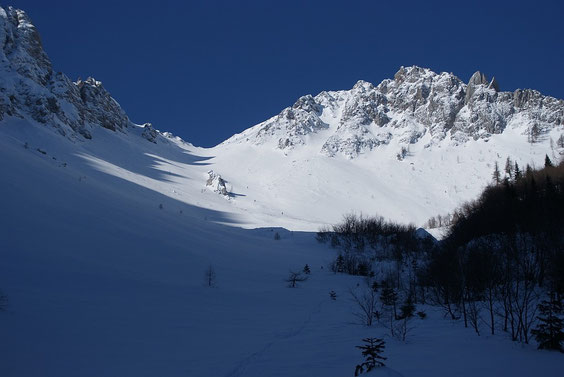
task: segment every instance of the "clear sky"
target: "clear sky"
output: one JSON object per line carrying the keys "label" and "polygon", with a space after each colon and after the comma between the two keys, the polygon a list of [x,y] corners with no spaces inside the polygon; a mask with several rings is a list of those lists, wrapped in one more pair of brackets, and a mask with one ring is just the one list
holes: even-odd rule
{"label": "clear sky", "polygon": [[564,99],[564,1],[548,0],[525,1],[390,1],[386,0],[296,1],[213,1],[27,0],[13,0],[2,4],[24,9],[31,17],[41,34],[44,46],[56,70],[66,73],[71,79],[92,76],[101,81],[136,123],[151,122],[159,130],[172,132],[199,146],[212,146],[237,133],[278,113],[302,95],[318,93],[323,90],[349,89],[360,79],[376,83],[393,76],[400,66],[416,65],[453,73],[465,81],[477,70],[496,77],[502,90],[533,88],[552,96]]}

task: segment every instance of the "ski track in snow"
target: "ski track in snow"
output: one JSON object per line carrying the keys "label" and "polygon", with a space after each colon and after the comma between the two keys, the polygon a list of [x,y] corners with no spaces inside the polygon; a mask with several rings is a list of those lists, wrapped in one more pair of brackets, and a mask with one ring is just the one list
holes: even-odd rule
{"label": "ski track in snow", "polygon": [[230,372],[223,377],[239,377],[244,376],[244,372],[245,372],[249,365],[257,360],[264,354],[275,344],[280,341],[289,339],[298,335],[311,323],[313,317],[321,312],[321,308],[323,304],[327,300],[323,299],[316,306],[314,310],[310,312],[308,316],[302,324],[298,327],[294,329],[289,331],[284,335],[280,336],[268,343],[259,350],[253,353],[239,362],[237,366]]}

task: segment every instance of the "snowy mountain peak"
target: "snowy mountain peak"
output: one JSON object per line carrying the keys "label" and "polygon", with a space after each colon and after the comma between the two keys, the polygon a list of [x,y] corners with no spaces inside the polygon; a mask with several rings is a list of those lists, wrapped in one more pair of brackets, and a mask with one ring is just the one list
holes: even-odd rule
{"label": "snowy mountain peak", "polygon": [[114,131],[124,131],[133,125],[124,111],[100,82],[90,77],[86,80],[73,82],[62,73],[54,73],[51,62],[43,49],[39,33],[25,12],[11,7],[0,8],[0,39],[2,46],[0,53],[0,83],[3,90],[0,94],[0,120],[7,116],[30,120],[52,127],[61,134],[71,139],[90,139],[94,128],[101,127]]}
{"label": "snowy mountain peak", "polygon": [[13,69],[23,76],[32,80],[41,85],[47,84],[53,72],[50,60],[42,48],[41,40],[37,30],[25,12],[11,7],[4,9],[0,7],[0,40],[2,44],[2,51],[0,51],[0,64],[3,69]]}
{"label": "snowy mountain peak", "polygon": [[436,73],[427,68],[417,67],[419,66],[413,66],[407,67],[401,66],[394,76],[394,80],[399,84],[407,81],[413,83],[418,81],[422,79],[427,79],[436,76]]}
{"label": "snowy mountain peak", "polygon": [[287,154],[297,147],[311,145],[321,153],[330,156],[343,155],[351,159],[379,147],[393,144],[402,150],[424,139],[428,148],[445,141],[458,144],[477,139],[488,139],[491,135],[502,133],[507,127],[520,128],[524,138],[534,128],[545,132],[564,123],[564,101],[542,95],[532,90],[518,90],[513,93],[499,91],[499,84],[495,78],[489,80],[480,70],[473,74],[467,84],[451,73],[436,73],[427,68],[413,66],[400,68],[392,80],[386,79],[376,86],[361,79],[348,91],[323,92],[316,96],[309,95],[302,97],[290,108],[286,108],[278,115],[230,139],[226,143],[251,143],[257,145],[271,145]]}

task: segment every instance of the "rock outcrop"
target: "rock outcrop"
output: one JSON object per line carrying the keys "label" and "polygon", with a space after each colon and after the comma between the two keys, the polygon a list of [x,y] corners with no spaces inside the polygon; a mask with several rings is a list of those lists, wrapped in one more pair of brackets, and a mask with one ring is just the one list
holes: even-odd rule
{"label": "rock outcrop", "polygon": [[207,174],[208,174],[208,178],[206,182],[206,186],[210,188],[214,192],[229,198],[230,194],[226,186],[226,182],[220,175],[216,173],[212,170],[209,170]]}
{"label": "rock outcrop", "polygon": [[92,127],[103,127],[110,130],[123,132],[132,125],[127,115],[100,82],[92,78],[73,82],[63,74],[54,72],[50,61],[42,46],[39,34],[29,18],[23,11],[9,7],[0,9],[0,120],[7,116],[30,119],[53,127],[60,133],[70,138],[92,138]]}

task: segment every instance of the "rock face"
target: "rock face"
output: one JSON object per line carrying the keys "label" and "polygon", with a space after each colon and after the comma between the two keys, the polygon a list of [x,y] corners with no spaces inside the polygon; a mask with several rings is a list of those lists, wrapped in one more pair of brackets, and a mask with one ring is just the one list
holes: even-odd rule
{"label": "rock face", "polygon": [[446,139],[458,144],[474,139],[488,139],[491,135],[502,133],[509,125],[544,132],[564,123],[564,101],[543,95],[536,91],[527,89],[513,92],[501,92],[496,78],[490,80],[481,72],[474,73],[467,84],[451,73],[435,73],[428,69],[413,66],[400,68],[393,79],[386,79],[376,86],[360,80],[351,90],[321,93],[314,97],[310,95],[302,97],[291,107],[285,109],[278,115],[230,139],[224,143],[251,142],[257,144],[270,143],[287,153],[314,140],[321,144],[320,152],[329,156],[340,154],[352,158],[393,141],[403,148],[418,142],[424,136],[429,137],[426,146],[430,147]]}
{"label": "rock face", "polygon": [[54,72],[50,61],[43,49],[39,34],[24,11],[11,8],[0,8],[0,120],[7,116],[31,119],[53,127],[63,135],[72,138],[91,138],[91,128],[100,126],[113,131],[125,131],[131,124],[128,117],[118,104],[103,87],[101,82],[92,78],[82,81],[73,82],[63,74]]}
{"label": "rock face", "polygon": [[156,144],[157,143],[157,139],[159,134],[158,131],[153,128],[151,123],[144,123],[143,128],[142,137],[151,142]]}
{"label": "rock face", "polygon": [[211,169],[208,173],[208,178],[206,182],[206,186],[210,188],[214,192],[229,198],[229,192],[226,187],[226,182],[220,175],[216,173]]}

